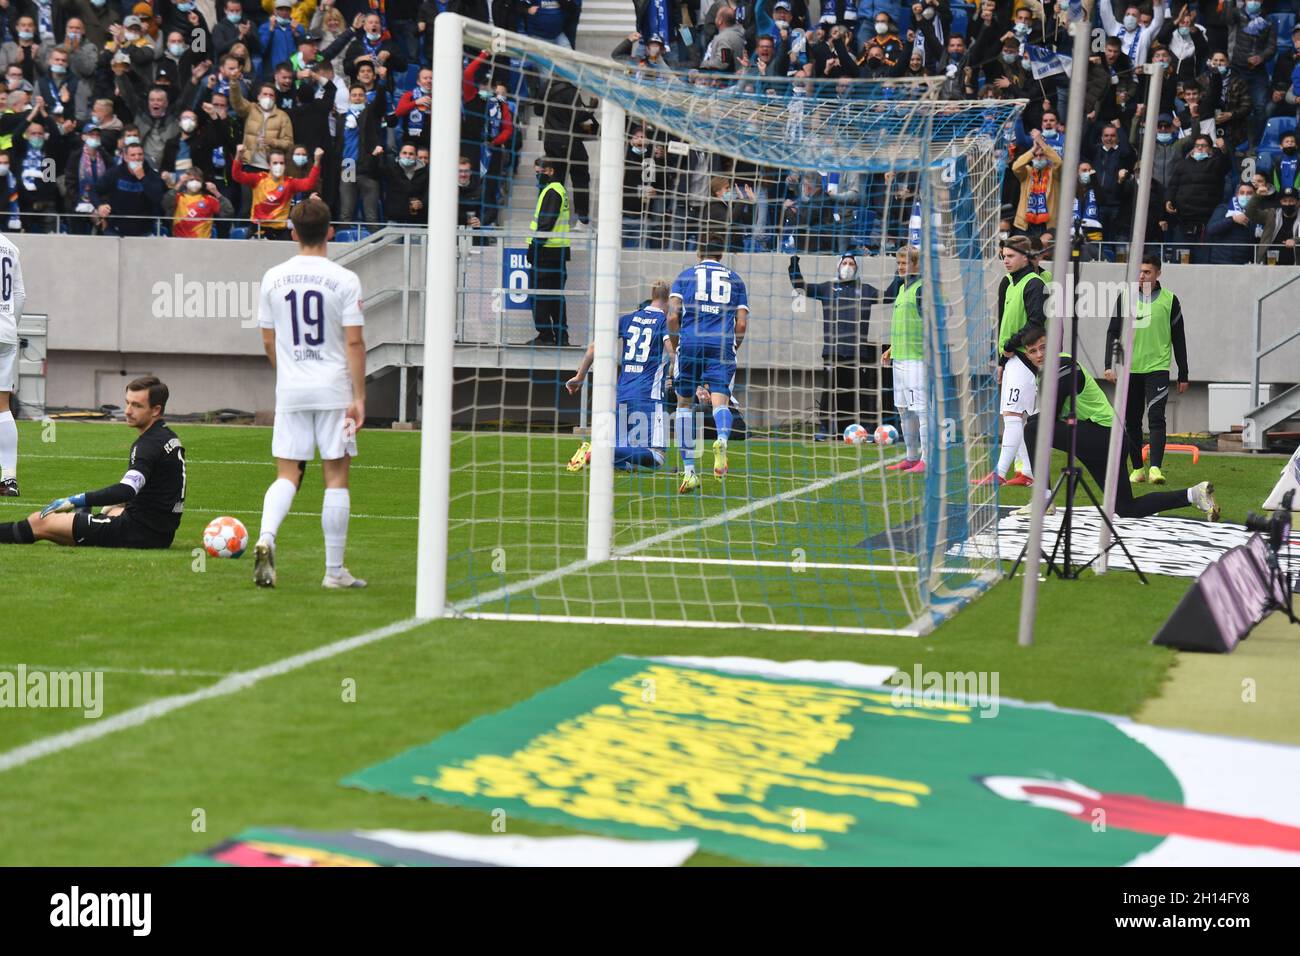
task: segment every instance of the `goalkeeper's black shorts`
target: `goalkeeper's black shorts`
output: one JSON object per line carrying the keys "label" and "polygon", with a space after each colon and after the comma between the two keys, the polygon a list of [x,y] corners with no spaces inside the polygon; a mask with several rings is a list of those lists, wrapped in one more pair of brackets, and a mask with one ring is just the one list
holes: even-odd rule
{"label": "goalkeeper's black shorts", "polygon": [[148,528],[124,512],[112,516],[91,514],[87,512],[78,512],[74,515],[73,535],[76,545],[88,547],[143,549],[169,549],[174,534],[163,534]]}

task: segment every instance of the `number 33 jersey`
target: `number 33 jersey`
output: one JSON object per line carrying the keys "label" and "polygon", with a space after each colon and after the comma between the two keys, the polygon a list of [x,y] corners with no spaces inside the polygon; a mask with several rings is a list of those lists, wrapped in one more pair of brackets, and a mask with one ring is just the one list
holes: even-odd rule
{"label": "number 33 jersey", "polygon": [[683,301],[680,328],[681,352],[705,354],[727,362],[735,362],[735,330],[737,313],[742,310],[748,312],[747,294],[743,279],[736,273],[715,260],[703,260],[697,265],[683,270],[672,285],[670,297]]}
{"label": "number 33 jersey", "polygon": [[353,394],[346,359],[345,326],[363,326],[361,286],[355,273],[324,257],[298,255],[266,272],[260,288],[259,327],[275,331],[276,374],[276,409],[282,411],[304,411],[348,408]]}

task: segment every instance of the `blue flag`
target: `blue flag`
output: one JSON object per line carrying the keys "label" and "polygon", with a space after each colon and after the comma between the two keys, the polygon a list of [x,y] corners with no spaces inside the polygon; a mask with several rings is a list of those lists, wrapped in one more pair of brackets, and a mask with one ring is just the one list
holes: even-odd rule
{"label": "blue flag", "polygon": [[1070,74],[1072,65],[1072,57],[1057,52],[1047,47],[1026,44],[1025,48],[1030,62],[1030,70],[1033,78],[1039,80],[1057,73]]}
{"label": "blue flag", "polygon": [[920,248],[922,239],[921,234],[922,222],[921,207],[918,199],[914,204],[913,210],[909,222],[909,245],[916,248]]}
{"label": "blue flag", "polygon": [[1083,3],[1082,0],[1069,0],[1068,5],[1068,21],[1081,21],[1084,17]]}

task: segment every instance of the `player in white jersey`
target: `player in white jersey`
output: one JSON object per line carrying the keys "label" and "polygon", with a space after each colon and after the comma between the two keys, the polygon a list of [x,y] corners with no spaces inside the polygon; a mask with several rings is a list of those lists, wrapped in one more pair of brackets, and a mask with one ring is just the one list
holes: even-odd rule
{"label": "player in white jersey", "polygon": [[355,432],[364,422],[365,352],[360,281],[356,275],[327,257],[327,240],[333,236],[329,209],[321,200],[309,199],[295,207],[289,218],[300,254],[267,271],[261,283],[259,319],[265,350],[276,372],[276,411],[272,442],[278,476],[266,492],[259,536],[255,548],[254,582],[261,587],[275,587],[275,538],[297,492],[306,465],[319,449],[325,487],[321,521],[325,541],[326,571],[322,584],[327,588],[361,588],[366,582],[352,576],[343,563],[350,509],[349,462],[356,454]]}
{"label": "player in white jersey", "polygon": [[10,396],[17,389],[19,340],[17,330],[25,299],[25,292],[18,248],[5,236],[0,233],[0,497],[19,497],[19,491],[16,477],[18,434],[10,404]]}

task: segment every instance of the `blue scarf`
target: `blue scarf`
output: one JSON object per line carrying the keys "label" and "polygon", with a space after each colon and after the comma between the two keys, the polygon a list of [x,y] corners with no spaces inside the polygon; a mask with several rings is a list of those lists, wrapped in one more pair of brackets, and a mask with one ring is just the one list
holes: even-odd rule
{"label": "blue scarf", "polygon": [[1098,204],[1094,188],[1088,188],[1082,218],[1080,214],[1080,202],[1077,194],[1074,201],[1073,212],[1073,217],[1076,222],[1082,221],[1084,225],[1100,227]]}
{"label": "blue scarf", "polygon": [[650,36],[657,34],[663,38],[666,50],[670,49],[670,21],[667,0],[650,0],[647,13],[647,31],[642,39],[643,43],[648,43]]}
{"label": "blue scarf", "polygon": [[1248,35],[1253,37],[1258,36],[1266,32],[1270,25],[1269,21],[1262,15],[1254,15],[1242,29]]}

